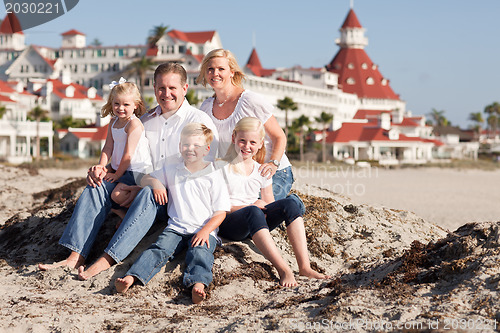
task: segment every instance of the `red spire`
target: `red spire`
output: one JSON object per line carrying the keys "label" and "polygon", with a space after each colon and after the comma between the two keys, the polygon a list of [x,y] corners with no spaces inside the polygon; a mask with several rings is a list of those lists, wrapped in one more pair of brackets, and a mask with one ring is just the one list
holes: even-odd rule
{"label": "red spire", "polygon": [[256,76],[262,77],[266,77],[271,76],[274,71],[276,70],[272,69],[264,69],[260,61],[259,57],[255,48],[252,51],[250,56],[247,62],[246,67],[249,68],[252,73]]}
{"label": "red spire", "polygon": [[259,58],[255,48],[253,48],[250,56],[247,62],[246,66],[251,68],[253,67],[262,68],[262,66]]}
{"label": "red spire", "polygon": [[23,34],[22,28],[20,23],[18,19],[14,13],[8,13],[4,20],[2,22],[0,28],[0,33],[6,34],[19,33]]}
{"label": "red spire", "polygon": [[342,26],[342,29],[349,28],[362,28],[362,27],[353,9],[350,9],[350,10]]}

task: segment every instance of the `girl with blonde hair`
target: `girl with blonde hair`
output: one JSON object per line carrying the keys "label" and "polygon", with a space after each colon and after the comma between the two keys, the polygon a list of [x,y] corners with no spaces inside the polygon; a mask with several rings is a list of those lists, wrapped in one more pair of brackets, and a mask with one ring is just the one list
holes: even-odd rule
{"label": "girl with blonde hair", "polygon": [[263,125],[259,119],[251,117],[244,117],[237,123],[232,133],[232,143],[228,149],[224,159],[227,163],[223,168],[224,177],[227,183],[231,204],[231,209],[219,228],[219,236],[236,241],[243,240],[250,237],[261,252],[274,266],[277,270],[280,278],[280,286],[291,287],[297,285],[293,271],[281,256],[270,234],[272,230],[285,221],[288,236],[297,260],[300,275],[311,278],[324,279],[329,277],[312,269],[310,263],[304,226],[300,204],[294,198],[290,197],[275,201],[272,188],[272,180],[262,176],[258,170],[265,155],[264,140],[265,133]]}

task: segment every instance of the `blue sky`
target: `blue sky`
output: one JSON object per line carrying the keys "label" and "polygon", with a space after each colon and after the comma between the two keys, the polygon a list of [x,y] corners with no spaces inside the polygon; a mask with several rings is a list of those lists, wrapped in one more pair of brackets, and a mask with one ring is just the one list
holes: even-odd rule
{"label": "blue sky", "polygon": [[[365,49],[385,77],[389,79],[393,90],[400,95],[414,115],[427,114],[434,108],[445,111],[445,116],[454,124],[465,127],[471,123],[467,120],[469,113],[483,110],[485,106],[500,99],[500,25],[497,18],[500,13],[500,0],[354,0],[354,9],[366,32],[369,43]],[[218,30],[224,47],[233,51],[241,64],[245,63],[255,42],[263,66],[267,68],[286,67],[295,65],[321,67],[330,62],[338,50],[335,39],[339,37],[339,29],[348,13],[350,0],[317,0],[303,1],[255,0],[251,1],[223,0],[162,1],[158,0],[80,0],[76,7],[59,18],[25,31],[28,43],[49,46],[60,46],[61,33],[71,29],[76,29],[86,34],[88,43],[97,38],[107,45],[143,44],[152,27],[161,24],[183,31]]]}

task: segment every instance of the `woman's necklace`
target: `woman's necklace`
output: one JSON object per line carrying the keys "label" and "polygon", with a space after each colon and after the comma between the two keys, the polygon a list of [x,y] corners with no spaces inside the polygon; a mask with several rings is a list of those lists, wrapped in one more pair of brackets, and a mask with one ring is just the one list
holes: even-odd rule
{"label": "woman's necklace", "polygon": [[222,107],[228,100],[230,96],[229,94],[224,101],[220,103],[217,102],[218,99],[216,94],[216,104],[220,107]]}

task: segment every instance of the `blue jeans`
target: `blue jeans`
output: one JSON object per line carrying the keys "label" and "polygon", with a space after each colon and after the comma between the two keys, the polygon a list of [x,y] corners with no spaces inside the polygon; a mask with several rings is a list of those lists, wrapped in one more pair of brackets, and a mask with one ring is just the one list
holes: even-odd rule
{"label": "blue jeans", "polygon": [[112,183],[103,181],[101,186],[94,187],[88,186],[86,187],[78,200],[70,219],[59,242],[60,244],[81,255],[86,258],[90,251],[101,227],[107,216],[111,208],[111,201],[110,196],[117,183]]}
{"label": "blue jeans", "polygon": [[288,197],[287,198],[276,201],[266,205],[264,211],[258,207],[253,205],[242,208],[234,212],[228,214],[220,226],[218,234],[222,237],[230,240],[239,241],[253,236],[259,230],[266,228],[272,231],[284,221],[286,226],[302,215],[300,204],[294,198]]}
{"label": "blue jeans", "polygon": [[196,283],[202,283],[207,287],[212,281],[212,268],[214,260],[213,254],[217,243],[216,239],[211,234],[209,237],[209,248],[205,243],[201,246],[191,247],[191,240],[194,234],[181,234],[167,227],[160,235],[155,243],[142,253],[125,275],[135,276],[145,286],[161,269],[168,261],[172,259],[179,253],[187,248],[186,256],[185,260],[186,266],[183,279],[183,283],[186,287],[190,287]]}
{"label": "blue jeans", "polygon": [[273,184],[273,193],[275,200],[279,200],[285,198],[289,193],[293,185],[294,179],[291,166],[282,169],[277,171],[272,178]]}
{"label": "blue jeans", "polygon": [[[88,186],[84,191],[78,201],[72,216],[59,242],[62,245],[78,253],[86,258],[89,253],[101,227],[111,207],[111,202],[110,195],[116,184],[104,181],[102,185],[95,188]],[[125,259],[145,235],[154,222],[157,214],[166,218],[166,211],[165,206],[158,205],[155,201],[150,187],[145,187],[138,193],[120,226],[104,251],[109,255],[118,263]]]}
{"label": "blue jeans", "polygon": [[301,215],[305,215],[305,206],[301,199],[295,194],[289,194],[292,187],[294,181],[294,177],[293,175],[291,166],[277,171],[273,178],[272,177],[273,183],[273,193],[275,200],[278,200],[290,197],[297,202],[300,206],[301,211]]}

